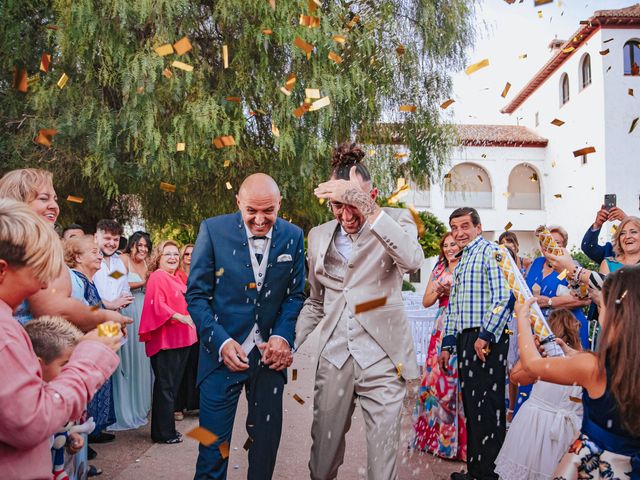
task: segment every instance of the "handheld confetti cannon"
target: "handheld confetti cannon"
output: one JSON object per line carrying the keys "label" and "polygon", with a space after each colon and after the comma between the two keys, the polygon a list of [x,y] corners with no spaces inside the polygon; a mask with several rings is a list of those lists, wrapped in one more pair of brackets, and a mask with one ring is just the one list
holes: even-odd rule
{"label": "handheld confetti cannon", "polygon": [[99,324],[97,327],[99,336],[114,337],[118,335],[120,331],[120,324],[110,321]]}
{"label": "handheld confetti cannon", "polygon": [[[507,281],[509,287],[516,299],[516,302],[522,304],[528,299],[533,296],[529,288],[521,274],[515,262],[506,248],[502,244],[494,255],[502,273]],[[548,356],[565,356],[561,349],[555,342],[555,337],[548,324],[540,308],[537,303],[533,303],[531,310],[530,317],[533,333],[540,339],[540,343],[544,348]]]}

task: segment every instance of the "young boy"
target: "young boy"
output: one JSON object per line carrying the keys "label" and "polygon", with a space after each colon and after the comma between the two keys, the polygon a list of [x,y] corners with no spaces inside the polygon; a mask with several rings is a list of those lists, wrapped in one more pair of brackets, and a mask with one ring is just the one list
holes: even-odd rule
{"label": "young boy", "polygon": [[99,336],[95,329],[84,336],[57,377],[47,383],[43,382],[41,368],[27,333],[13,316],[13,312],[26,298],[47,287],[50,282],[58,277],[64,266],[62,247],[54,229],[23,203],[3,198],[0,202],[0,366],[0,463],[5,478],[38,479],[52,478],[49,439],[71,419],[80,417],[86,405],[96,391],[112,374],[118,363],[118,356],[114,353],[119,349],[122,333],[111,336]]}
{"label": "young boy", "polygon": [[[62,369],[68,362],[76,346],[83,335],[79,329],[61,317],[43,316],[26,324],[24,328],[28,334],[42,370],[42,380],[47,383],[55,379],[60,373]],[[64,470],[64,448],[53,447],[53,480],[61,480],[70,478]],[[84,438],[80,433],[70,432],[65,444],[73,456],[84,447]],[[55,433],[54,444],[61,440],[65,442],[66,431]]]}

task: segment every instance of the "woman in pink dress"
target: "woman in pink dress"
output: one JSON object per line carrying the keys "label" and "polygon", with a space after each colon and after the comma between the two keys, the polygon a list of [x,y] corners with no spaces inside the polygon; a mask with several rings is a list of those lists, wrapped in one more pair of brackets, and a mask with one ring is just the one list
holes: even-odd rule
{"label": "woman in pink dress", "polygon": [[415,435],[413,443],[414,448],[434,454],[444,458],[466,461],[466,428],[458,382],[457,357],[454,353],[450,356],[448,372],[442,372],[439,366],[438,357],[440,353],[444,323],[448,304],[453,271],[459,260],[456,255],[461,251],[451,234],[447,232],[440,241],[440,257],[432,273],[423,298],[423,307],[428,308],[437,301],[439,307],[436,318],[436,324],[430,340],[424,372],[415,411],[416,421],[414,425]]}
{"label": "woman in pink dress", "polygon": [[150,274],[147,283],[139,331],[140,341],[145,342],[146,353],[150,358],[155,377],[153,386],[152,405],[151,436],[154,442],[173,444],[182,442],[182,436],[175,430],[174,407],[175,401],[184,372],[189,354],[189,347],[197,341],[197,336],[195,326],[188,312],[185,298],[186,286],[175,274],[179,264],[180,256],[177,244],[168,240],[160,243],[155,249],[149,267]]}

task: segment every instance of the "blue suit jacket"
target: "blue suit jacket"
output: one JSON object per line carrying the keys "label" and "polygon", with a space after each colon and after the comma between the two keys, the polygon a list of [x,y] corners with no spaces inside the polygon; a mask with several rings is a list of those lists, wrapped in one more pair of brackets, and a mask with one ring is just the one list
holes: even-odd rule
{"label": "blue suit jacket", "polygon": [[[305,269],[303,231],[298,227],[278,217],[273,228],[267,268],[263,285],[259,294],[255,286],[256,281],[252,268],[246,230],[240,212],[233,214],[216,216],[202,222],[193,253],[186,297],[190,314],[197,327],[200,341],[200,351],[198,373],[198,384],[222,364],[219,360],[219,350],[224,341],[231,338],[241,344],[247,338],[256,322],[265,341],[272,335],[278,335],[286,339],[293,348],[296,321],[304,301]],[[292,259],[278,262],[278,257],[287,253]]]}
{"label": "blue suit jacket", "polygon": [[598,240],[600,229],[594,230],[589,227],[583,238],[581,246],[584,253],[592,260],[598,264],[600,264],[606,257],[615,256],[612,245],[609,241],[603,246],[599,245]]}

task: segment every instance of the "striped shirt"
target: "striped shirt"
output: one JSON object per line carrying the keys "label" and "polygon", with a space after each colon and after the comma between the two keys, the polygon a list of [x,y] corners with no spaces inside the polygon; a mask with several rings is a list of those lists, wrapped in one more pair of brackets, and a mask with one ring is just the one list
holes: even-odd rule
{"label": "striped shirt", "polygon": [[494,342],[502,335],[510,314],[510,310],[506,308],[510,295],[510,290],[494,257],[494,253],[498,250],[498,246],[479,236],[463,248],[460,261],[454,271],[450,299],[445,324],[445,328],[442,346],[446,347],[455,346],[456,335],[465,329],[481,327],[480,338]]}

